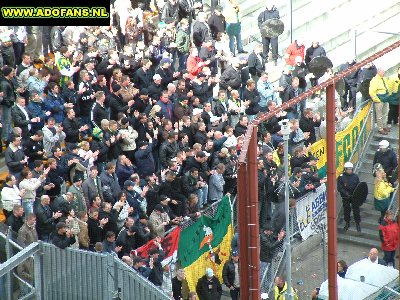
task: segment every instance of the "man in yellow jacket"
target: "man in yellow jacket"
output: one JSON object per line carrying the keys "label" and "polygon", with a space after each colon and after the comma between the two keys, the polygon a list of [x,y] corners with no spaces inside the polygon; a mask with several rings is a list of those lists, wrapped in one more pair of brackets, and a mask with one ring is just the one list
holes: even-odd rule
{"label": "man in yellow jacket", "polygon": [[[286,300],[287,284],[285,280],[284,277],[276,277],[275,279],[274,298],[276,300]],[[292,290],[293,300],[297,300],[299,299],[296,291],[295,291],[292,286]]]}
{"label": "man in yellow jacket", "polygon": [[369,90],[370,96],[374,103],[375,112],[376,116],[376,120],[378,128],[378,132],[383,135],[387,135],[390,130],[386,127],[386,123],[385,121],[387,117],[388,109],[388,104],[381,101],[378,95],[381,95],[390,93],[390,89],[391,85],[390,80],[384,76],[385,74],[385,70],[381,68],[378,68],[376,76],[371,79]]}

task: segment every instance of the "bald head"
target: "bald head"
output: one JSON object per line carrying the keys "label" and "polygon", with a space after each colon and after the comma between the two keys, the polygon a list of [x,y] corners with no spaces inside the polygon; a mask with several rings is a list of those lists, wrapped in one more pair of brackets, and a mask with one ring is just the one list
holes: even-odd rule
{"label": "bald head", "polygon": [[384,77],[385,73],[385,70],[383,68],[379,68],[377,69],[377,73],[380,77]]}
{"label": "bald head", "polygon": [[370,262],[375,262],[378,257],[378,250],[376,248],[372,248],[369,253],[369,259],[372,261]]}

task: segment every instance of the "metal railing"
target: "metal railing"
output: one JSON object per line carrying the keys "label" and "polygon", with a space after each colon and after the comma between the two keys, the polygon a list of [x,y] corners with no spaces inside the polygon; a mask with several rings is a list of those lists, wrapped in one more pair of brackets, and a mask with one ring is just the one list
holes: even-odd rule
{"label": "metal railing", "polygon": [[[7,252],[6,261],[0,265],[0,286],[4,285],[0,291],[0,299],[14,300],[13,294],[18,291],[18,287],[14,284],[13,276],[20,284],[19,289],[21,293],[19,299],[42,299],[46,300],[93,299],[103,300],[118,299],[127,299],[166,300],[171,298],[165,293],[112,254],[101,254],[72,248],[61,249],[53,245],[39,241],[23,248],[15,242],[9,233],[5,234],[0,231],[0,251]],[[15,268],[27,259],[32,259],[32,255],[34,262],[34,276],[35,280],[33,285],[27,282],[14,272]]]}

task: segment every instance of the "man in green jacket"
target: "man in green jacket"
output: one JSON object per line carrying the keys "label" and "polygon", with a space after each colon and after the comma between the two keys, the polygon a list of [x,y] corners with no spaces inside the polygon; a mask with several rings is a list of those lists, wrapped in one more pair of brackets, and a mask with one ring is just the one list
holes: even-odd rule
{"label": "man in green jacket", "polygon": [[177,48],[178,52],[179,66],[179,71],[180,71],[186,68],[186,61],[189,53],[190,47],[190,37],[188,29],[189,29],[189,23],[187,19],[182,19],[179,24],[180,24],[177,34],[176,39]]}

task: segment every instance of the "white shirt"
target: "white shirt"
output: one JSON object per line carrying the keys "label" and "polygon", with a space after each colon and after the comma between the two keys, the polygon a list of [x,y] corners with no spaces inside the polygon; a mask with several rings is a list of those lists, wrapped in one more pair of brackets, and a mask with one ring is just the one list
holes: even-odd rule
{"label": "white shirt", "polygon": [[[30,120],[29,117],[28,113],[25,107],[20,106],[22,105],[17,104],[17,105],[21,110],[24,114],[26,119],[27,120],[29,121]],[[28,124],[28,129],[31,130],[31,124]]]}

